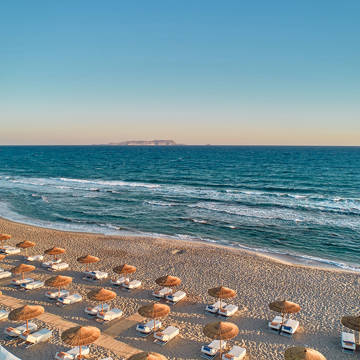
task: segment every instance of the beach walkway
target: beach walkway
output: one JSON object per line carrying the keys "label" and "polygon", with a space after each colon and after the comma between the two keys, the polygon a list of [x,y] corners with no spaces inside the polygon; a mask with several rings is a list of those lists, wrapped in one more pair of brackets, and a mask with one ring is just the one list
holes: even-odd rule
{"label": "beach walkway", "polygon": [[[109,327],[100,337],[94,344],[95,344],[104,348],[110,350],[122,358],[126,358],[141,351],[141,350],[114,339],[111,335],[112,333],[117,334],[135,323],[135,318],[137,319],[137,315],[135,313],[134,315],[129,317],[129,319],[124,319],[124,323],[125,327],[117,325],[111,330],[112,327]],[[38,319],[57,328],[62,331],[75,326],[80,325],[60,318],[62,317],[46,312],[38,317]],[[24,301],[8,296],[2,295],[0,298],[0,304],[11,308],[15,308],[20,307],[25,305]],[[131,318],[135,316],[134,320]]]}

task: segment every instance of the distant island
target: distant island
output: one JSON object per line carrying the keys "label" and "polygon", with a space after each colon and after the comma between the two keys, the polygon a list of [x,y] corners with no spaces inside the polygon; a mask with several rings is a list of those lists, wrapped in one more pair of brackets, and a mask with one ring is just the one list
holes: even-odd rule
{"label": "distant island", "polygon": [[154,140],[146,141],[130,140],[132,141],[127,141],[116,143],[110,143],[107,145],[127,146],[171,146],[178,145],[175,141],[171,140]]}

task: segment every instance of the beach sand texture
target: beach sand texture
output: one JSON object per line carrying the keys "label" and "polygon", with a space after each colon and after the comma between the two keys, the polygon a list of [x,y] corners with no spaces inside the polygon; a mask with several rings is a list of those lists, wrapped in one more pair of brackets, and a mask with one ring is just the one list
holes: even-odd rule
{"label": "beach sand texture", "polygon": [[[137,266],[137,271],[132,277],[142,281],[144,287],[131,293],[116,288],[117,298],[111,302],[112,307],[120,307],[124,312],[124,318],[112,324],[101,324],[85,315],[84,307],[92,303],[86,299],[83,303],[60,308],[45,299],[45,288],[26,293],[9,286],[9,279],[1,280],[0,287],[4,294],[31,304],[39,304],[45,307],[46,312],[57,315],[70,322],[98,326],[102,332],[136,349],[159,352],[171,359],[199,359],[201,346],[212,341],[203,335],[202,328],[207,323],[218,319],[204,312],[205,305],[215,301],[207,295],[207,289],[221,285],[235,289],[238,296],[230,301],[239,306],[239,313],[229,319],[239,327],[240,333],[231,343],[246,347],[249,359],[282,359],[285,348],[297,345],[305,345],[316,349],[325,355],[328,360],[334,360],[348,358],[341,351],[340,338],[341,328],[340,319],[345,314],[356,314],[358,310],[359,275],[355,273],[287,264],[242,250],[234,249],[208,244],[175,240],[134,237],[105,236],[94,234],[63,232],[20,224],[0,219],[0,233],[8,233],[13,236],[9,243],[14,245],[18,242],[28,240],[36,242],[36,248],[30,249],[29,254],[41,253],[54,245],[67,249],[62,259],[70,264],[70,269],[58,273],[73,277],[73,282],[69,289],[81,293],[84,297],[90,290],[100,286],[114,290],[110,285],[109,279],[97,284],[84,281],[81,273],[86,267],[75,260],[78,256],[89,254],[100,257],[101,261],[90,268],[109,272],[115,278],[112,267],[125,263]],[[152,337],[141,338],[136,335],[135,326],[141,317],[135,314],[140,306],[154,301],[150,291],[158,288],[154,281],[157,277],[169,274],[182,278],[181,288],[189,294],[186,300],[171,308],[170,316],[163,321],[164,325],[172,324],[180,328],[180,336],[168,344],[162,347],[154,343]],[[293,338],[288,338],[269,331],[267,324],[276,314],[269,310],[268,304],[277,299],[286,299],[301,304],[302,310],[293,317],[300,322],[300,328]],[[59,338],[59,331],[54,325],[55,335],[49,344],[36,345],[27,350],[11,345],[3,333],[3,329],[14,322],[1,321],[0,343],[20,358],[44,360],[54,358],[55,352],[67,348]],[[5,270],[22,263],[22,255],[7,256],[1,265]],[[121,359],[118,355],[98,345],[92,345],[92,354],[99,356],[112,356],[116,359]],[[39,267],[36,262],[37,270],[30,274],[36,278],[45,279],[55,275]]]}

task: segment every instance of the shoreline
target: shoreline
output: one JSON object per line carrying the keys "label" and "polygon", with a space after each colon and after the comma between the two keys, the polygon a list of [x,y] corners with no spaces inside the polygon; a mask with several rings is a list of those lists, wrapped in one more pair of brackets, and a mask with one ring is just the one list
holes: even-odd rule
{"label": "shoreline", "polygon": [[182,239],[169,235],[167,236],[162,234],[158,236],[154,234],[134,234],[129,232],[129,234],[108,234],[104,233],[59,229],[11,220],[0,216],[0,220],[14,224],[28,226],[36,230],[37,228],[62,233],[82,235],[99,236],[109,239],[128,240],[147,239],[154,240],[158,240],[175,244],[185,244],[189,246],[195,244],[206,247],[217,248],[240,253],[245,253],[249,255],[266,259],[275,263],[280,263],[289,266],[300,267],[321,270],[333,271],[358,274],[360,269],[348,268],[343,268],[339,265],[325,263],[332,260],[322,259],[315,259],[307,258],[303,255],[277,254],[267,250],[246,248],[247,247],[239,243],[238,247],[226,244],[193,238],[191,239]]}

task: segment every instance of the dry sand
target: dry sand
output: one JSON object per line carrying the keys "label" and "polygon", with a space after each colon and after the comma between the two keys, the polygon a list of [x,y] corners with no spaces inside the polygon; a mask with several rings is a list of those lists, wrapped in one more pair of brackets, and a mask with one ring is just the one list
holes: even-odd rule
{"label": "dry sand", "polygon": [[[118,296],[111,304],[122,309],[125,317],[135,314],[139,306],[152,302],[151,290],[158,288],[154,281],[157,277],[168,274],[179,276],[183,282],[182,287],[189,295],[188,299],[171,308],[171,314],[162,324],[174,324],[180,328],[180,336],[165,346],[154,345],[152,337],[139,338],[136,334],[134,325],[128,327],[129,322],[118,320],[115,325],[98,323],[85,315],[83,310],[89,301],[63,308],[58,307],[46,300],[43,289],[27,292],[18,291],[8,285],[10,280],[1,280],[0,287],[4,294],[25,300],[29,303],[43,305],[48,312],[60,315],[65,319],[78,323],[97,326],[106,333],[115,334],[117,339],[139,349],[159,352],[171,359],[200,359],[200,346],[211,341],[202,334],[202,326],[218,318],[204,312],[205,305],[214,301],[207,294],[207,289],[221,284],[236,290],[238,295],[232,302],[239,306],[240,312],[230,319],[241,329],[233,343],[246,347],[249,359],[282,359],[285,348],[297,345],[306,345],[321,351],[328,360],[334,360],[353,357],[341,353],[340,338],[341,327],[340,318],[345,314],[355,314],[358,310],[359,276],[355,273],[288,264],[245,251],[207,244],[174,240],[131,237],[105,236],[94,234],[63,232],[20,224],[0,219],[0,233],[10,233],[13,237],[9,245],[25,240],[35,241],[37,245],[29,253],[34,254],[56,245],[66,248],[67,252],[61,257],[70,264],[70,269],[60,273],[74,277],[74,282],[69,289],[85,295],[90,289],[101,286],[111,289],[109,280],[103,281],[101,285],[88,282],[82,279],[83,266],[75,261],[77,257],[87,254],[99,256],[102,262],[89,266],[94,269],[108,271],[113,277],[112,268],[123,263],[135,265],[138,269],[134,277],[142,281],[144,286],[139,290],[131,293],[116,288]],[[286,299],[299,303],[303,309],[293,317],[300,321],[301,328],[291,339],[268,331],[267,322],[276,315],[269,310],[268,304],[277,299]],[[54,357],[55,352],[66,347],[62,345],[57,331],[50,345],[37,345],[25,351],[22,347],[7,346],[7,350],[24,359],[48,360]],[[2,263],[3,268],[8,269],[22,262],[22,256],[7,256]],[[54,275],[37,265],[37,270],[33,273],[33,277],[44,279]],[[98,346],[92,346],[92,354],[110,356],[110,352]],[[0,344],[9,345],[1,329],[0,334]],[[6,321],[1,323],[2,330],[11,323]]]}

